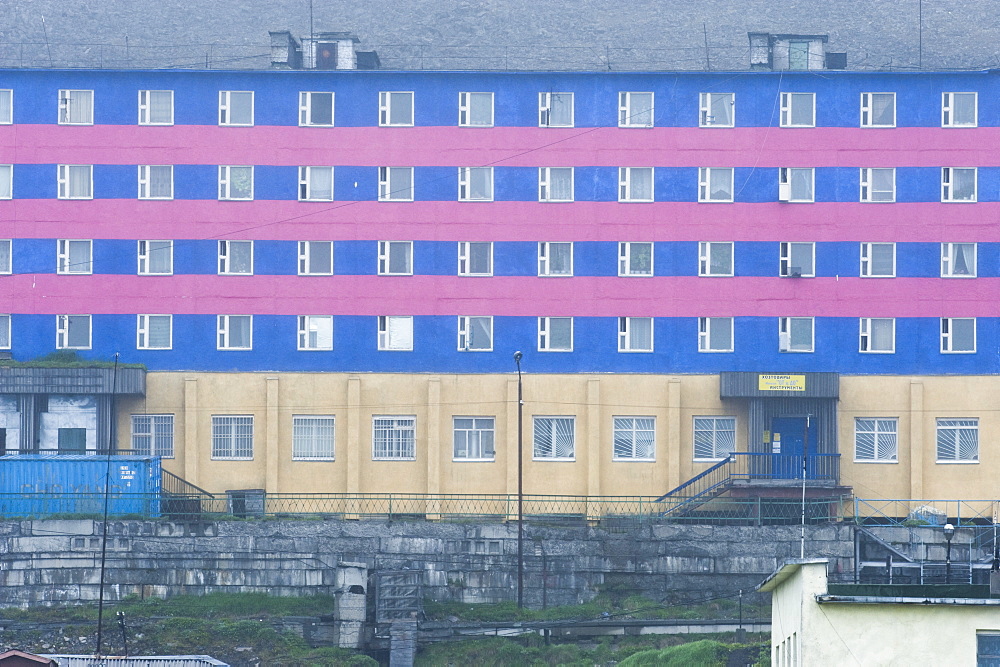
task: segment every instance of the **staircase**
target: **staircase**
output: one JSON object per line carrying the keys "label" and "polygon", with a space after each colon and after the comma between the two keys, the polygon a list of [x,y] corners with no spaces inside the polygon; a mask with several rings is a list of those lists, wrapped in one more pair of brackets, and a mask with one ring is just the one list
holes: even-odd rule
{"label": "staircase", "polygon": [[204,512],[211,512],[215,510],[212,506],[216,499],[214,495],[199,487],[168,471],[163,470],[161,488],[161,510],[163,515],[178,519],[196,519]]}

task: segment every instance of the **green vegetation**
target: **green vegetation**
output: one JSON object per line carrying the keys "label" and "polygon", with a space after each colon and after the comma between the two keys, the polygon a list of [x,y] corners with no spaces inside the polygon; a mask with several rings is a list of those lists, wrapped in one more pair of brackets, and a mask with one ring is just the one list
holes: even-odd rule
{"label": "green vegetation", "polygon": [[[114,360],[106,360],[84,359],[77,352],[70,350],[57,350],[36,359],[26,361],[0,360],[0,367],[23,368],[112,368],[116,365]],[[119,363],[118,368],[145,368],[145,364]]]}

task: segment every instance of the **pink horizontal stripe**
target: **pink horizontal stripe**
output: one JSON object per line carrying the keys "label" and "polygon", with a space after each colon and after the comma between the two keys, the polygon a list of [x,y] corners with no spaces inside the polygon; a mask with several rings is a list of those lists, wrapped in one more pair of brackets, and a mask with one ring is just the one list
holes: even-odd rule
{"label": "pink horizontal stripe", "polygon": [[46,199],[0,201],[0,238],[211,239],[223,237],[268,240],[319,240],[388,239],[458,241],[870,241],[981,242],[1000,241],[1000,201],[971,204],[914,203],[864,204],[855,202],[802,204],[764,203],[704,204],[689,202],[660,202],[640,205],[611,202],[578,202],[563,204],[528,202],[465,203],[436,201],[403,203],[357,202],[332,202],[324,204],[289,201],[222,202],[211,200],[180,200],[160,202],[131,200],[65,201]]}
{"label": "pink horizontal stripe", "polygon": [[374,276],[338,276],[324,277],[268,276],[239,277],[197,276],[146,277],[109,275],[64,276],[46,275],[16,275],[0,278],[0,312],[57,314],[100,313],[256,314],[574,316],[584,317],[631,316],[683,317],[708,316],[925,317],[1000,317],[1000,278],[981,278],[972,280],[925,278],[871,279],[849,278],[789,279],[756,277],[721,279],[689,277],[635,278],[601,277],[554,278],[520,277],[464,278],[449,276],[382,277]]}
{"label": "pink horizontal stripe", "polygon": [[450,127],[385,128],[371,127],[308,128],[268,126],[233,128],[210,126],[149,127],[105,125],[76,127],[22,124],[0,127],[0,163],[139,164],[384,165],[421,166],[503,165],[510,166],[792,166],[815,167],[989,166],[996,164],[995,146],[1000,145],[1000,127],[948,129],[930,127],[882,129],[838,128],[753,128],[713,129],[668,127],[647,129],[505,127],[482,129]]}

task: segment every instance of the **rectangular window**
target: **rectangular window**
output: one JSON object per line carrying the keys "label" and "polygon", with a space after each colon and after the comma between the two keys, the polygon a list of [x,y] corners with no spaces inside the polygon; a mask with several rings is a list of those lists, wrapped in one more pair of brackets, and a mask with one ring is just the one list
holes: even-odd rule
{"label": "rectangular window", "polygon": [[941,202],[977,202],[977,168],[967,168],[944,167],[942,171],[941,182]]}
{"label": "rectangular window", "polygon": [[302,91],[299,97],[299,126],[330,127],[334,126],[334,92],[308,92]]}
{"label": "rectangular window", "polygon": [[944,419],[940,418],[936,420],[937,429],[936,446],[937,452],[937,462],[941,463],[962,462],[978,462],[979,444],[978,418],[956,419]]}
{"label": "rectangular window", "polygon": [[12,188],[13,165],[9,164],[0,165],[0,199],[12,199]]}
{"label": "rectangular window", "polygon": [[415,460],[415,416],[374,416],[373,421],[373,460]]}
{"label": "rectangular window", "polygon": [[613,460],[628,461],[655,461],[655,417],[621,417],[615,416],[613,420]]}
{"label": "rectangular window", "polygon": [[91,349],[91,315],[56,315],[56,349]]}
{"label": "rectangular window", "polygon": [[887,278],[895,276],[895,243],[880,243],[862,242],[860,246],[860,277]]}
{"label": "rectangular window", "polygon": [[58,239],[57,274],[92,274],[92,240],[76,240]]}
{"label": "rectangular window", "polygon": [[162,415],[135,415],[131,416],[131,455],[156,456],[170,458],[174,458],[174,415],[170,414]]}
{"label": "rectangular window", "polygon": [[857,417],[855,421],[855,454],[854,461],[859,462],[886,462],[893,463],[897,462],[897,440],[898,424],[896,418],[867,418]]}
{"label": "rectangular window", "polygon": [[735,97],[735,93],[700,93],[700,104],[699,127],[734,127]]}
{"label": "rectangular window", "polygon": [[814,168],[779,168],[779,202],[808,203],[814,202]]}
{"label": "rectangular window", "polygon": [[414,93],[406,91],[384,91],[379,93],[379,126],[414,126]]}
{"label": "rectangular window", "polygon": [[859,351],[863,353],[894,353],[895,323],[895,318],[859,318]]}
{"label": "rectangular window", "polygon": [[138,199],[173,199],[173,165],[138,165]]}
{"label": "rectangular window", "polygon": [[334,201],[334,168],[326,166],[300,166],[299,171],[299,201]]}
{"label": "rectangular window", "polygon": [[810,317],[780,317],[779,322],[779,352],[814,352],[814,319]]}
{"label": "rectangular window", "polygon": [[941,353],[974,353],[976,349],[976,318],[941,318]]}
{"label": "rectangular window", "polygon": [[458,201],[493,201],[493,167],[458,167]]}
{"label": "rectangular window", "polygon": [[788,70],[805,70],[809,69],[809,42],[800,40],[790,40],[788,43]]}
{"label": "rectangular window", "polygon": [[298,275],[333,275],[333,243],[329,241],[299,241],[298,246]]}
{"label": "rectangular window", "polygon": [[568,352],[573,350],[573,317],[538,317],[538,351],[545,351]]}
{"label": "rectangular window", "polygon": [[563,92],[544,92],[539,94],[539,127],[574,127],[574,94]]}
{"label": "rectangular window", "polygon": [[379,241],[378,250],[378,275],[395,275],[400,276],[413,274],[413,243],[408,241]]}
{"label": "rectangular window", "polygon": [[212,415],[212,459],[240,460],[253,460],[253,416],[226,416]]}
{"label": "rectangular window", "polygon": [[815,277],[814,257],[815,253],[815,243],[809,242],[781,242],[780,247],[779,275],[783,277]]}
{"label": "rectangular window", "polygon": [[699,242],[699,276],[706,277],[725,277],[734,275],[734,244],[730,242]]}
{"label": "rectangular window", "polygon": [[378,316],[378,350],[383,351],[409,351],[413,349],[413,316]]}
{"label": "rectangular window", "polygon": [[977,127],[977,92],[961,92],[949,93],[942,93],[942,127]]}
{"label": "rectangular window", "polygon": [[654,94],[650,92],[619,92],[619,127],[654,127]]}
{"label": "rectangular window", "polygon": [[379,188],[378,201],[413,201],[413,167],[379,167]]}
{"label": "rectangular window", "polygon": [[619,182],[619,202],[654,202],[653,181],[653,167],[621,167]]}
{"label": "rectangular window", "polygon": [[12,105],[13,91],[10,89],[0,89],[0,124],[12,124],[13,118],[13,103]]}
{"label": "rectangular window", "polygon": [[534,416],[533,421],[533,458],[537,459],[570,461],[575,459],[575,417],[544,417]]}
{"label": "rectangular window", "polygon": [[895,201],[895,168],[860,168],[860,201],[867,203],[890,203]]}
{"label": "rectangular window", "polygon": [[93,192],[92,165],[58,165],[58,199],[93,199]]}
{"label": "rectangular window", "polygon": [[618,352],[653,352],[653,317],[619,317]]}
{"label": "rectangular window", "polygon": [[727,458],[735,449],[735,439],[736,417],[694,417],[693,434],[693,450],[695,460],[719,460]]}
{"label": "rectangular window", "polygon": [[458,125],[462,127],[492,127],[494,123],[493,117],[494,113],[493,92],[459,92],[459,112]]}
{"label": "rectangular window", "polygon": [[219,126],[254,126],[254,93],[250,91],[219,91]]}
{"label": "rectangular window", "polygon": [[1000,665],[1000,632],[994,631],[977,631],[977,667],[992,667]]}
{"label": "rectangular window", "polygon": [[495,457],[495,417],[453,417],[453,458],[457,460],[472,461],[493,461]]}
{"label": "rectangular window", "polygon": [[949,243],[941,243],[941,278],[974,278],[977,274],[977,243]]}
{"label": "rectangular window", "polygon": [[489,242],[458,242],[458,276],[491,276],[493,272],[493,244]]}
{"label": "rectangular window", "polygon": [[864,128],[895,127],[895,93],[861,93],[860,126]]}
{"label": "rectangular window", "polygon": [[815,93],[781,93],[780,127],[815,127]]}
{"label": "rectangular window", "polygon": [[173,125],[174,121],[173,96],[173,90],[139,90],[138,95],[138,125]]}
{"label": "rectangular window", "polygon": [[315,315],[312,316],[298,316],[298,350],[305,351],[328,351],[333,349],[333,317],[328,315],[319,316]]}
{"label": "rectangular window", "polygon": [[573,273],[573,242],[538,242],[538,275],[544,277],[571,277]]}
{"label": "rectangular window", "polygon": [[137,349],[144,350],[167,350],[172,348],[172,316],[168,314],[155,315],[138,314],[137,319]]}
{"label": "rectangular window", "polygon": [[572,202],[574,198],[574,169],[570,167],[539,167],[539,202]]}
{"label": "rectangular window", "polygon": [[172,240],[141,240],[137,242],[138,275],[172,275]]}
{"label": "rectangular window", "polygon": [[0,239],[0,274],[12,274],[12,239]]}
{"label": "rectangular window", "polygon": [[88,125],[93,124],[93,113],[94,107],[92,90],[59,90],[59,124]]}
{"label": "rectangular window", "polygon": [[252,315],[219,315],[217,319],[217,350],[252,350]]}
{"label": "rectangular window", "polygon": [[732,352],[734,348],[733,343],[733,317],[700,317],[699,322],[699,336],[698,340],[699,352]]}
{"label": "rectangular window", "polygon": [[619,242],[619,264],[618,275],[625,277],[653,277],[653,242]]}
{"label": "rectangular window", "polygon": [[11,349],[11,316],[8,314],[2,314],[0,317],[0,349]]}
{"label": "rectangular window", "polygon": [[335,446],[335,418],[331,416],[293,416],[293,460],[334,460]]}
{"label": "rectangular window", "polygon": [[458,351],[493,351],[493,318],[488,316],[458,316]]}
{"label": "rectangular window", "polygon": [[219,166],[219,200],[253,200],[254,196],[253,182],[254,178],[254,166]]}
{"label": "rectangular window", "polygon": [[727,203],[733,201],[734,170],[730,168],[710,168],[704,167],[699,169],[699,202],[712,202]]}
{"label": "rectangular window", "polygon": [[253,241],[219,240],[218,245],[218,275],[253,275]]}

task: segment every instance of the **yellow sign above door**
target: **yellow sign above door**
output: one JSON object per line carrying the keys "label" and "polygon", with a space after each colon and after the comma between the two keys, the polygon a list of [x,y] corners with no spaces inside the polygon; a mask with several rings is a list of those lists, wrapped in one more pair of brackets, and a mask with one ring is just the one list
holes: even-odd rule
{"label": "yellow sign above door", "polygon": [[806,388],[805,375],[775,374],[762,374],[758,376],[758,390],[763,391],[805,391]]}

